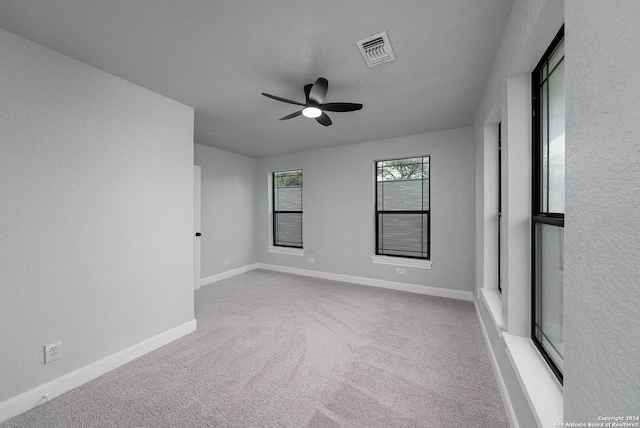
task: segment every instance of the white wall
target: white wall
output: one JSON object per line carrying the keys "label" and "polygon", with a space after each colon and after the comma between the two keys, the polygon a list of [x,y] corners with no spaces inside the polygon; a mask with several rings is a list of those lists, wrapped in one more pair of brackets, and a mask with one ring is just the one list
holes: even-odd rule
{"label": "white wall", "polygon": [[[243,267],[255,263],[255,229],[256,172],[257,164],[255,159],[206,146],[195,144],[195,164],[201,166],[202,181],[201,200],[201,226],[202,277],[206,278],[226,271]],[[224,265],[222,260],[229,260],[229,264]]]}
{"label": "white wall", "polygon": [[565,420],[596,421],[598,416],[638,415],[640,408],[640,206],[640,32],[640,3],[636,0],[621,0],[614,2],[598,0],[566,0],[566,83],[567,120],[566,211],[565,240],[566,244],[565,311]]}
{"label": "white wall", "polygon": [[[640,32],[636,26],[640,15],[640,3],[632,0],[614,2],[572,0],[516,1],[474,124],[476,179],[488,177],[481,169],[488,166],[483,159],[492,142],[484,140],[486,126],[503,120],[503,145],[510,149],[516,146],[520,154],[506,166],[508,190],[508,207],[518,209],[530,199],[530,167],[522,163],[530,140],[530,125],[523,112],[530,102],[525,98],[530,73],[565,18],[567,155],[566,191],[564,331],[565,343],[564,422],[599,423],[598,416],[637,415],[640,392],[640,360],[636,346],[640,339],[640,289],[637,282],[640,277],[640,201],[637,190],[640,179],[640,94],[638,85],[640,64]],[[522,311],[513,305],[530,304],[523,280],[529,277],[529,255],[523,263],[513,262],[531,247],[528,239],[509,230],[508,283],[502,302],[506,329],[521,336]],[[514,379],[514,370],[504,351],[506,345],[497,334],[483,301],[478,301],[479,312],[520,426],[536,426],[523,403],[523,390]],[[489,268],[485,242],[493,235],[482,223],[486,202],[493,183],[476,184],[476,289],[485,286],[483,269]],[[500,119],[491,116],[497,108]]]}
{"label": "white wall", "polygon": [[[473,166],[472,131],[470,127],[452,130],[315,150],[258,159],[257,236],[257,257],[259,262],[331,273],[421,285],[468,292],[472,291],[473,271]],[[431,155],[431,250],[432,270],[405,268],[405,274],[397,274],[395,266],[372,264],[371,257],[374,253],[374,161],[417,155]],[[303,236],[305,257],[268,253],[270,220],[268,205],[270,194],[268,178],[272,171],[303,169]],[[315,264],[307,263],[310,257],[315,259]]]}
{"label": "white wall", "polygon": [[[0,237],[0,344],[0,402],[168,330],[193,320],[193,109],[180,104],[6,32],[0,30]],[[43,365],[44,345],[62,340],[65,357],[50,364]]]}

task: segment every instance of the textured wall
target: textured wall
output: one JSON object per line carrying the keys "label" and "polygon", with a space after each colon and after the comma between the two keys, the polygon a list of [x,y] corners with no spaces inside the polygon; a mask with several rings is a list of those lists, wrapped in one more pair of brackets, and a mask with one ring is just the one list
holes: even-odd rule
{"label": "textured wall", "polygon": [[[304,152],[258,159],[257,256],[260,262],[340,274],[425,285],[471,292],[473,273],[473,157],[471,127]],[[396,267],[373,264],[370,258],[374,253],[374,160],[431,154],[431,247],[433,266],[431,270],[405,268],[406,274],[396,274]],[[305,257],[267,253],[269,230],[268,196],[269,192],[267,181],[269,172],[302,168],[304,177],[303,204],[304,213],[303,226]],[[308,264],[308,257],[315,258],[315,264]]]}
{"label": "textured wall", "polygon": [[[193,319],[193,109],[187,107],[6,32],[0,31],[0,247],[0,376],[0,402]],[[63,340],[64,358],[47,365],[43,364],[44,345]]]}
{"label": "textured wall", "polygon": [[566,255],[565,316],[566,363],[565,386],[565,420],[570,421],[596,421],[598,416],[639,415],[640,411],[640,242],[640,46],[640,3],[636,0],[605,1],[599,0],[565,0],[566,4],[567,160],[566,172],[567,218],[565,229]]}
{"label": "textured wall", "polygon": [[[202,269],[201,274],[202,278],[254,263],[254,240],[255,236],[254,225],[255,213],[256,159],[196,144],[195,149],[195,164],[202,167],[201,213],[201,251]],[[223,265],[223,260],[229,260],[229,265]]]}

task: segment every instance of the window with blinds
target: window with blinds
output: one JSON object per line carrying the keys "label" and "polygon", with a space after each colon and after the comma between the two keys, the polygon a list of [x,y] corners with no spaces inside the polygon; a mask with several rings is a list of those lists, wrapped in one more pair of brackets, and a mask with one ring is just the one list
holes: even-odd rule
{"label": "window with blinds", "polygon": [[285,247],[302,248],[302,170],[295,170],[295,171],[273,172],[273,245]]}
{"label": "window with blinds", "polygon": [[429,156],[407,158],[381,161],[376,162],[376,209],[375,214],[376,254],[381,255],[425,259],[430,259],[430,200]]}

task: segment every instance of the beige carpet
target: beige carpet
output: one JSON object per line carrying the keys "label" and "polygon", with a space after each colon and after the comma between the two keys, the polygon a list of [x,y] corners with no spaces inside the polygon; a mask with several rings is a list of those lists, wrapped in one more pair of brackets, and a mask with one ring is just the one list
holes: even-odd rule
{"label": "beige carpet", "polygon": [[508,427],[506,417],[472,303],[260,270],[256,270],[203,288],[196,292],[197,331],[5,423],[1,427],[383,427]]}

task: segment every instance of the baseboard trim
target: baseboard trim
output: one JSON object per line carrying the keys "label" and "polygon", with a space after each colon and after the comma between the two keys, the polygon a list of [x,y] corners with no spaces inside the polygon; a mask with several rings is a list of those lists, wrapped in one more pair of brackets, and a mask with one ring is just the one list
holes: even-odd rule
{"label": "baseboard trim", "polygon": [[146,354],[186,335],[196,330],[198,322],[194,319],[186,323],[124,349],[83,367],[0,403],[0,423],[12,418],[92,380],[106,373],[132,361]]}
{"label": "baseboard trim", "polygon": [[208,285],[226,279],[239,275],[258,268],[258,263],[253,263],[255,264],[248,265],[217,274],[213,275],[200,279],[199,286],[200,287]]}
{"label": "baseboard trim", "polygon": [[331,280],[389,289],[404,291],[420,294],[449,298],[468,301],[473,301],[473,293],[469,292],[412,284],[389,281],[370,278],[331,273],[269,264],[258,263],[258,268],[275,271]]}
{"label": "baseboard trim", "polygon": [[505,409],[508,421],[511,428],[520,428],[516,417],[515,410],[512,403],[505,383],[500,370],[493,350],[484,324],[476,301],[474,301],[474,305],[476,313],[485,344],[487,349],[495,376]]}

